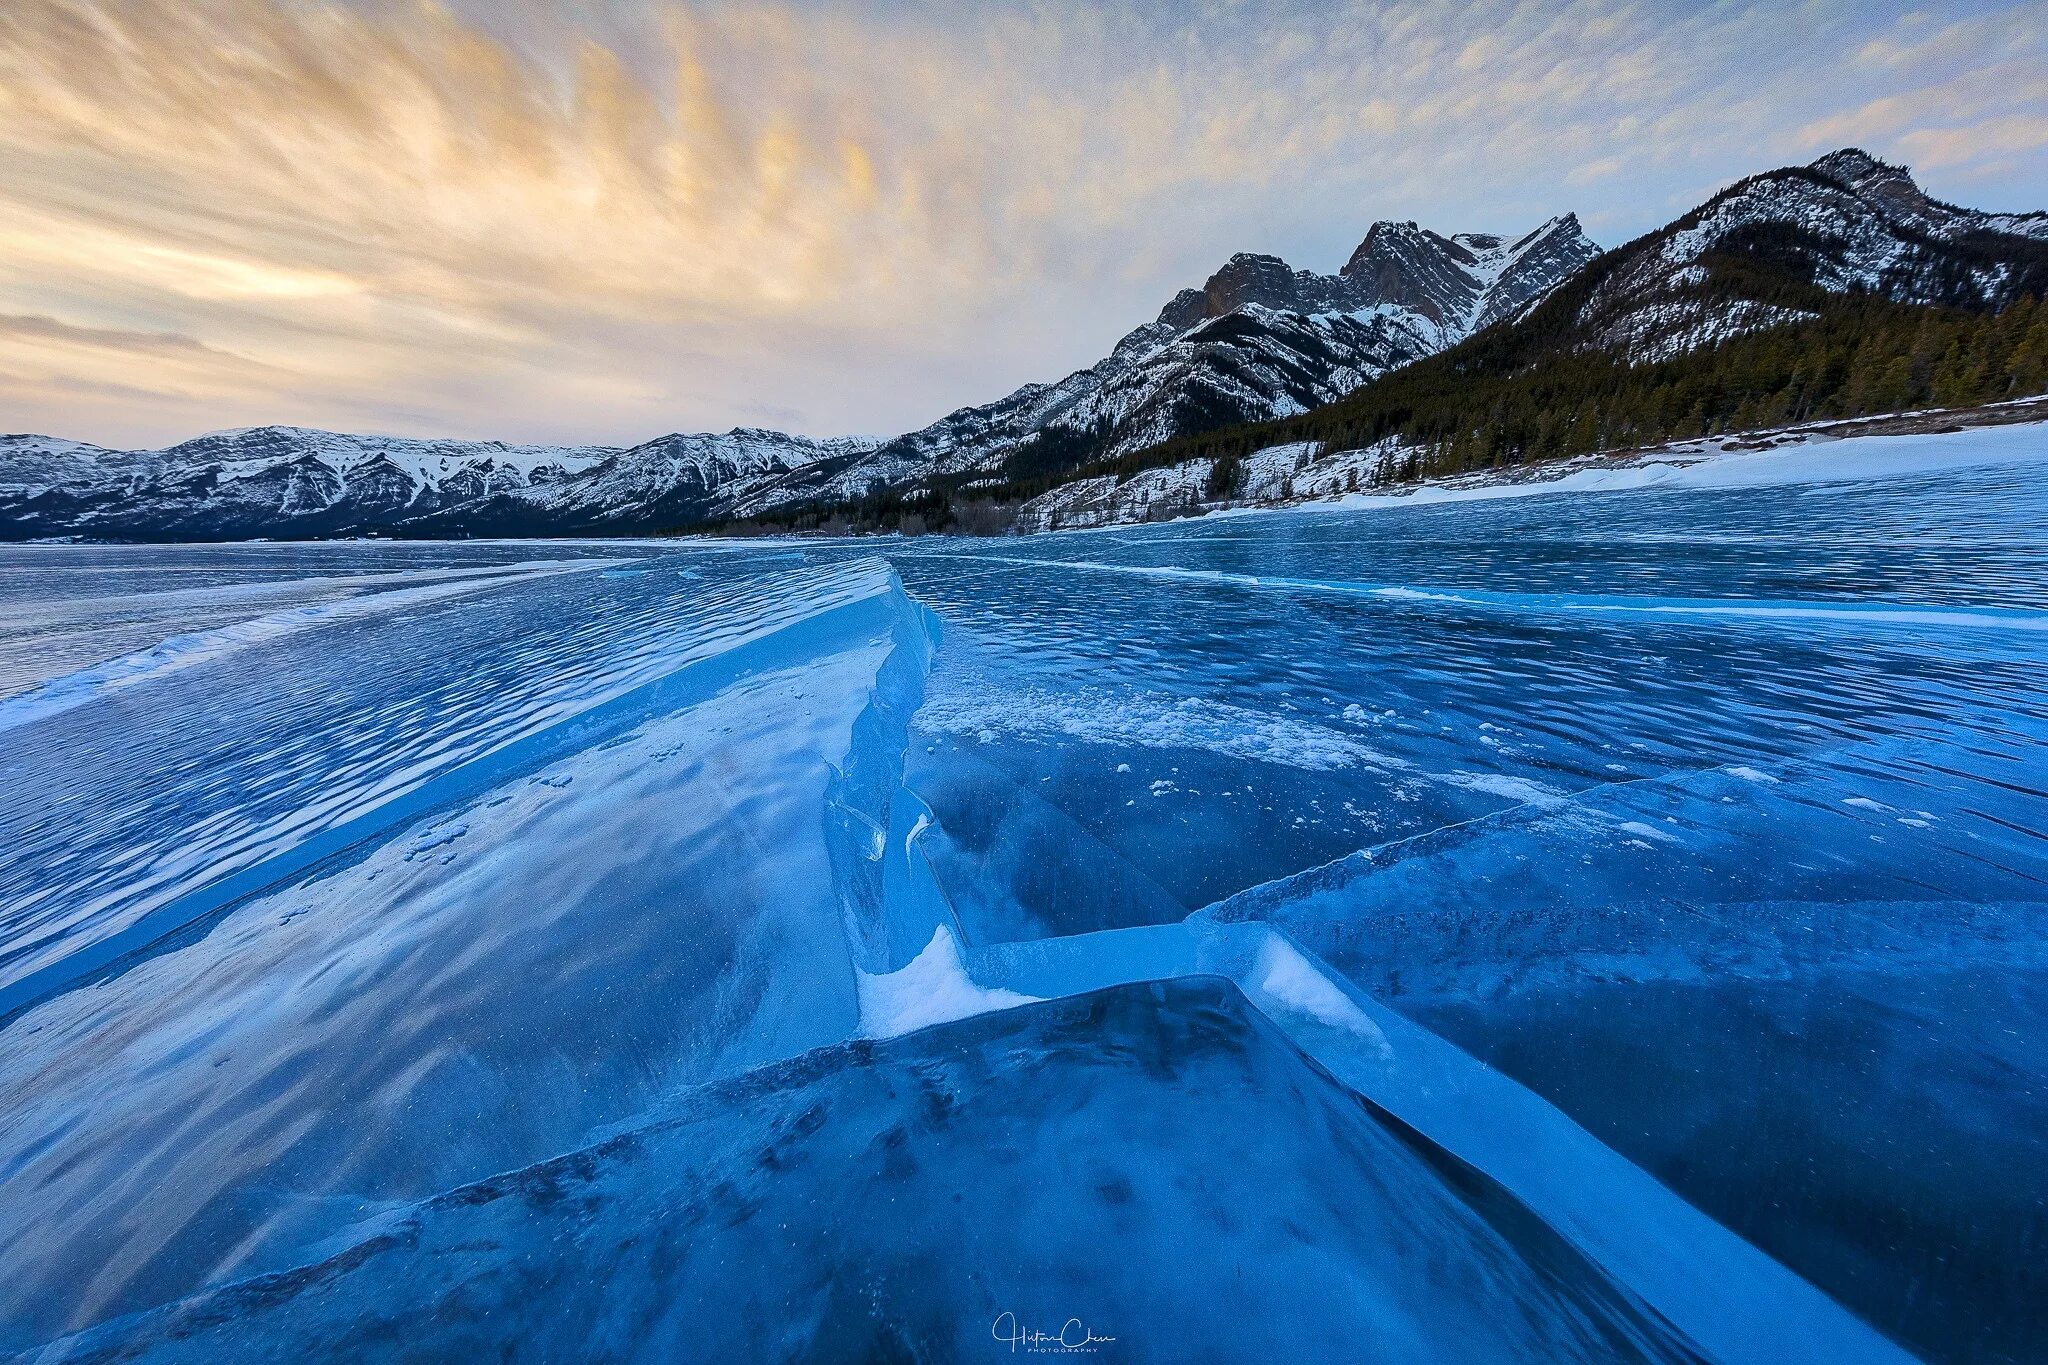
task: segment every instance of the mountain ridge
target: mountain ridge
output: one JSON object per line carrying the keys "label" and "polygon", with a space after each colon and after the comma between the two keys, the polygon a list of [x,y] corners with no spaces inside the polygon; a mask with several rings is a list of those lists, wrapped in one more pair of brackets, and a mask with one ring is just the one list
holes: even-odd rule
{"label": "mountain ridge", "polygon": [[[156,451],[115,451],[51,437],[0,437],[0,535],[170,539],[226,536],[623,534],[706,526],[945,525],[963,501],[1014,507],[1076,481],[1207,461],[1153,483],[1176,506],[1292,490],[1283,462],[1313,487],[1387,476],[1370,451],[1393,439],[1404,462],[1543,459],[1597,442],[1655,439],[1815,403],[1856,406],[1880,393],[1988,397],[1992,369],[2011,387],[2032,383],[2025,344],[1956,319],[1991,315],[2048,292],[2048,213],[1985,213],[1932,199],[1904,167],[1846,148],[1735,182],[1671,223],[1603,254],[1566,213],[1514,238],[1377,221],[1334,274],[1297,269],[1275,255],[1241,252],[1127,334],[1097,363],[889,438],[804,438],[756,428],[670,434],[631,446],[546,446],[359,436],[280,426],[212,433]],[[1766,337],[1796,336],[1813,352],[1792,396]],[[1900,338],[1917,326],[1969,351],[1967,384],[1954,355],[1926,357]],[[1906,352],[1873,379],[1869,340]],[[1260,456],[1252,484],[1235,462],[1284,447],[1285,458]],[[1573,383],[1610,390],[1604,404],[1574,396]],[[1739,382],[1766,392],[1729,397],[1713,385]],[[1116,515],[1158,514],[1151,494]],[[1681,392],[1688,406],[1679,418],[1663,410]]]}
{"label": "mountain ridge", "polygon": [[1991,214],[1944,204],[1921,193],[1906,170],[1849,147],[1804,166],[1779,168],[1737,181],[1680,218],[1605,254],[1523,314],[1297,418],[1243,425],[1161,444],[1139,457],[1072,470],[1063,485],[1095,481],[1091,495],[1020,483],[995,492],[1022,502],[1024,525],[1076,524],[1075,516],[1130,519],[1178,511],[1240,494],[1276,452],[1289,452],[1284,495],[1341,493],[1361,485],[1508,466],[1817,419],[2005,401],[2048,389],[2048,214]]}
{"label": "mountain ridge", "polygon": [[1444,237],[1411,224],[1376,223],[1337,275],[1295,270],[1277,258],[1241,253],[1119,340],[1108,356],[1055,382],[1026,384],[992,403],[960,408],[923,428],[892,438],[807,438],[751,427],[720,433],[673,433],[634,445],[550,447],[501,442],[362,436],[282,425],[226,429],[152,451],[85,453],[85,446],[39,437],[0,437],[0,530],[18,537],[77,534],[146,539],[389,533],[415,535],[634,533],[860,498],[934,477],[1002,476],[1144,449],[1161,441],[1250,419],[1303,413],[1467,335],[1476,322],[1554,287],[1597,252],[1572,215],[1561,215],[1512,241],[1481,233]]}

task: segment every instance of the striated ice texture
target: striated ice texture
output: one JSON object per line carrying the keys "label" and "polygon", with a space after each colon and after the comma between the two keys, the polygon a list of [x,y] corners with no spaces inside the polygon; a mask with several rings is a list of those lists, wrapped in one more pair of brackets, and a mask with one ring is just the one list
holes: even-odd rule
{"label": "striated ice texture", "polygon": [[2048,453],[2007,434],[1867,444],[1859,479],[1777,465],[1727,486],[1235,519],[1013,542],[32,548],[0,554],[0,1345],[38,1359],[971,1359],[1029,1353],[1035,1331],[1129,1360],[2025,1360],[2048,1331],[2048,948]]}

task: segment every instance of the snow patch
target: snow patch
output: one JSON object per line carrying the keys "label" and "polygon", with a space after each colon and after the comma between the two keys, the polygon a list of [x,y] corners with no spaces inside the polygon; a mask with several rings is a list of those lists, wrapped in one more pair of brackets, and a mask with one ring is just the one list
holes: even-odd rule
{"label": "snow patch", "polygon": [[1548,804],[1563,800],[1563,793],[1542,783],[1526,778],[1501,773],[1477,773],[1460,770],[1452,773],[1436,775],[1437,780],[1458,788],[1482,792],[1529,804]]}
{"label": "snow patch", "polygon": [[872,1038],[891,1038],[927,1027],[1036,1002],[1041,999],[1001,988],[988,989],[976,985],[967,974],[952,930],[941,923],[929,943],[908,965],[892,973],[872,974],[856,970],[862,1035]]}
{"label": "snow patch", "polygon": [[917,816],[912,826],[905,836],[904,843],[904,855],[908,857],[916,840],[931,823],[930,815],[920,812]]}
{"label": "snow patch", "polygon": [[1393,1051],[1381,1029],[1339,987],[1291,945],[1277,935],[1269,934],[1262,944],[1252,970],[1247,979],[1264,1004],[1307,1017],[1329,1027],[1352,1034],[1377,1050],[1382,1057],[1391,1057]]}

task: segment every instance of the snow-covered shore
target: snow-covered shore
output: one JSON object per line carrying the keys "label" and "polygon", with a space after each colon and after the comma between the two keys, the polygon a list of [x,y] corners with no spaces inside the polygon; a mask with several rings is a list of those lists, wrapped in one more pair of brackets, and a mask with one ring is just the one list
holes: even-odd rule
{"label": "snow-covered shore", "polygon": [[[1817,425],[1775,432],[1674,443],[1643,451],[1582,456],[1538,465],[1428,479],[1404,486],[1256,504],[1215,504],[1190,514],[1227,518],[1400,508],[1561,493],[1751,487],[1897,477],[1916,473],[2007,464],[2048,463],[2048,402],[2023,405],[2029,420],[1977,426],[1939,425],[1942,414],[1915,415],[1921,423],[1938,429],[1894,432],[1894,427],[1915,425],[1911,418]],[[1107,501],[1100,508],[1068,509],[1068,515],[1098,514],[1103,520],[1054,528],[1060,532],[1121,529],[1149,520],[1144,505]],[[1327,456],[1325,461],[1342,461],[1355,451]]]}

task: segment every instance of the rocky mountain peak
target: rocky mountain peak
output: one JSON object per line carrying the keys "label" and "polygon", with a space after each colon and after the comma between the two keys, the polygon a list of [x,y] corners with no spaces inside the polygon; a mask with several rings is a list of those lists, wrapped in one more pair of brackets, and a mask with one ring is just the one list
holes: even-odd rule
{"label": "rocky mountain peak", "polygon": [[1460,234],[1454,237],[1446,237],[1413,222],[1380,221],[1373,224],[1339,274],[1354,276],[1373,271],[1382,261],[1420,256],[1444,256],[1469,265],[1476,259],[1477,239],[1491,234]]}
{"label": "rocky mountain peak", "polygon": [[1552,291],[1559,283],[1580,271],[1599,254],[1600,248],[1585,234],[1575,213],[1566,213],[1545,222],[1522,237],[1483,254],[1484,266],[1496,272],[1492,283],[1476,304],[1468,328],[1476,332],[1514,315]]}
{"label": "rocky mountain peak", "polygon": [[1809,169],[1836,181],[1851,189],[1862,191],[1879,186],[1891,186],[1919,192],[1908,167],[1885,162],[1858,148],[1842,148],[1810,162]]}
{"label": "rocky mountain peak", "polygon": [[1811,162],[1809,169],[1831,180],[1877,207],[1884,215],[1924,231],[1939,231],[1948,213],[1919,188],[1907,167],[1885,162],[1858,148],[1844,148]]}
{"label": "rocky mountain peak", "polygon": [[1585,239],[1585,233],[1576,212],[1569,211],[1546,221],[1510,245],[1508,250],[1519,255],[1532,245],[1545,238],[1564,239]]}
{"label": "rocky mountain peak", "polygon": [[1586,238],[1574,214],[1550,220],[1512,243],[1498,233],[1441,234],[1413,222],[1377,221],[1335,276],[1294,269],[1278,256],[1255,253],[1235,254],[1199,288],[1182,290],[1161,312],[1157,323],[1176,335],[1251,305],[1297,314],[1359,313],[1382,308],[1402,309],[1449,340],[1491,323],[1553,287],[1597,255],[1597,248]]}
{"label": "rocky mountain peak", "polygon": [[1159,319],[1179,332],[1251,304],[1286,311],[1328,311],[1339,304],[1326,278],[1292,268],[1278,256],[1254,253],[1238,253],[1234,255],[1198,289],[1183,290],[1163,309]]}

